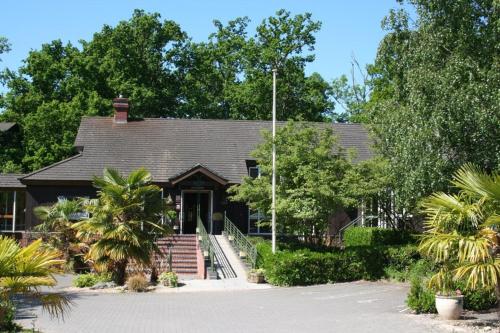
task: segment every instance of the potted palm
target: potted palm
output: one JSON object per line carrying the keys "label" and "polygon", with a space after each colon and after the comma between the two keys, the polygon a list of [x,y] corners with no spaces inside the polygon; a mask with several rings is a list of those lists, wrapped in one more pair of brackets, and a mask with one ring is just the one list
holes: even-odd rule
{"label": "potted palm", "polygon": [[422,205],[426,218],[426,229],[419,248],[423,254],[432,258],[442,267],[430,280],[428,285],[436,291],[436,309],[443,318],[450,319],[458,319],[462,311],[463,303],[463,296],[453,290],[453,285],[458,281],[465,281],[465,289],[496,288],[499,296],[500,266],[500,175],[496,173],[488,174],[471,165],[465,165],[455,173],[452,183],[456,189],[455,193],[449,194],[439,192],[432,195],[423,201]]}

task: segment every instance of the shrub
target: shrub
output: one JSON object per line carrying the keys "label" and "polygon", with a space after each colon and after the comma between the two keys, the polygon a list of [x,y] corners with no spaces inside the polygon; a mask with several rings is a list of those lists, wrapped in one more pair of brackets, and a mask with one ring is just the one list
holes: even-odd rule
{"label": "shrub", "polygon": [[15,323],[14,319],[15,319],[16,308],[14,304],[10,301],[0,301],[0,332],[16,332],[21,330],[21,327]]}
{"label": "shrub", "polygon": [[126,283],[128,290],[136,292],[140,292],[145,291],[149,287],[149,283],[145,276],[142,274],[137,274],[133,275],[128,278]]}
{"label": "shrub", "polygon": [[98,274],[94,273],[89,273],[85,274],[80,274],[74,279],[73,283],[77,288],[91,287],[100,282],[108,282],[112,280],[112,277],[110,273],[102,273]]}
{"label": "shrub", "polygon": [[388,279],[399,281],[401,282],[410,280],[410,276],[414,267],[421,258],[417,246],[413,245],[406,245],[404,246],[398,246],[386,247],[385,255],[387,260],[384,269],[385,277],[390,278]]}
{"label": "shrub", "polygon": [[272,284],[286,286],[320,284],[332,282],[352,281],[362,279],[372,280],[377,279],[383,276],[383,268],[385,260],[384,249],[380,248],[359,247],[342,250],[333,250],[328,253],[314,252],[307,249],[295,251],[279,251],[273,256],[261,247],[259,252],[262,253],[261,259],[263,263],[260,267],[265,268],[265,276],[267,281]]}
{"label": "shrub", "polygon": [[481,310],[487,310],[494,307],[497,303],[497,300],[494,289],[485,289],[467,290],[465,287],[466,283],[461,281],[456,283],[456,289],[461,290],[464,296],[464,308],[468,310],[480,311]]}
{"label": "shrub", "polygon": [[164,285],[166,286],[173,287],[177,287],[178,285],[178,277],[176,273],[174,272],[164,272],[158,277],[158,281]]}
{"label": "shrub", "polygon": [[418,278],[413,278],[411,281],[410,291],[406,300],[408,307],[418,313],[436,313],[435,302],[435,294],[430,290],[426,287],[426,281]]}
{"label": "shrub", "polygon": [[381,228],[375,227],[350,227],[345,230],[343,237],[343,242],[346,247],[355,246],[378,246],[397,245],[406,244],[414,241],[414,237],[407,231]]}

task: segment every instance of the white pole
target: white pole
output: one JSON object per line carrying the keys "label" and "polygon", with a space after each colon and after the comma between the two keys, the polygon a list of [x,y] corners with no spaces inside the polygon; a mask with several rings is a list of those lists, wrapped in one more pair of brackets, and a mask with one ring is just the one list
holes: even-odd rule
{"label": "white pole", "polygon": [[273,68],[273,94],[272,117],[272,138],[273,142],[272,149],[272,203],[271,207],[272,213],[272,253],[274,254],[276,251],[276,147],[275,143],[276,127],[276,78],[277,70]]}
{"label": "white pole", "polygon": [[16,228],[16,223],[17,213],[16,215],[17,205],[16,203],[17,199],[17,191],[14,191],[13,196],[13,211],[12,228],[12,232],[15,232]]}

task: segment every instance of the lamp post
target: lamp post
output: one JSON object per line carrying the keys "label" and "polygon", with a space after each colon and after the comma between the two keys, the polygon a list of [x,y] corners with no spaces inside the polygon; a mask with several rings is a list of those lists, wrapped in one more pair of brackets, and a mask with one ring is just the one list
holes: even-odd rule
{"label": "lamp post", "polygon": [[271,205],[272,217],[272,253],[274,254],[276,251],[276,146],[275,142],[276,128],[276,81],[277,69],[273,69],[273,93],[272,116],[272,138],[273,142],[272,147],[272,201]]}

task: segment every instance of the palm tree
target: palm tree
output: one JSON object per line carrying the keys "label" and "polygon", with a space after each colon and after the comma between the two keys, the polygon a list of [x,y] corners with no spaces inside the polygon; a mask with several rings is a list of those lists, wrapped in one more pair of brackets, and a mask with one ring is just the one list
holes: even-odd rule
{"label": "palm tree", "polygon": [[63,199],[51,206],[39,206],[34,209],[35,214],[43,223],[35,227],[35,229],[49,234],[48,243],[62,252],[65,261],[68,266],[75,255],[80,254],[81,256],[84,245],[80,243],[76,237],[76,231],[72,228],[75,218],[75,214],[81,212],[83,209],[81,200],[71,200]]}
{"label": "palm tree", "polygon": [[423,211],[426,215],[426,230],[419,249],[426,255],[430,256],[443,265],[442,269],[430,279],[430,286],[441,291],[450,290],[454,281],[464,279],[468,289],[485,288],[489,289],[496,288],[499,294],[500,269],[500,175],[496,172],[489,174],[481,171],[473,165],[467,164],[457,171],[453,178],[452,183],[458,191],[454,194],[436,193],[427,198],[423,203]]}
{"label": "palm tree", "polygon": [[[23,248],[21,248],[15,240],[11,238],[0,236],[0,296],[4,304],[12,302],[14,294],[21,294],[41,300],[44,309],[48,311],[51,316],[61,315],[67,308],[70,304],[69,300],[61,294],[53,293],[42,294],[40,290],[41,286],[54,286],[56,282],[53,274],[60,272],[60,267],[65,261],[60,259],[61,253],[57,250],[45,247],[40,239]],[[4,325],[5,317],[0,317],[0,323]],[[5,312],[0,310],[0,316],[4,316]]]}
{"label": "palm tree", "polygon": [[77,232],[77,237],[89,243],[90,247],[87,257],[98,270],[107,270],[112,272],[114,281],[120,285],[124,284],[127,265],[131,259],[138,265],[147,266],[151,265],[151,256],[153,252],[160,253],[155,241],[155,234],[165,234],[168,230],[159,223],[165,206],[160,194],[161,190],[158,186],[151,184],[151,174],[142,168],[130,173],[128,177],[123,177],[114,169],[105,169],[102,178],[94,177],[94,186],[98,188],[97,199],[86,200],[84,207],[90,213],[90,217],[73,225]]}

